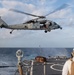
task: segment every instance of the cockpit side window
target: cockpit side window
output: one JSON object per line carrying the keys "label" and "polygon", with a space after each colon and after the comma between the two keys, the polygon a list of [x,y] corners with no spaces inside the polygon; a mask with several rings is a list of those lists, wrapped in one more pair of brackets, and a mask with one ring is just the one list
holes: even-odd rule
{"label": "cockpit side window", "polygon": [[58,24],[54,22],[54,25],[56,25]]}

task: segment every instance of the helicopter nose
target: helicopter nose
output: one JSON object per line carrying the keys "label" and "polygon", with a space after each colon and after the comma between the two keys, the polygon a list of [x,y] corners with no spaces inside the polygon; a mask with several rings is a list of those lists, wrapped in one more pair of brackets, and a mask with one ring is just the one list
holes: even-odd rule
{"label": "helicopter nose", "polygon": [[58,28],[62,29],[63,28],[59,25],[58,24]]}
{"label": "helicopter nose", "polygon": [[62,27],[59,28],[62,29]]}

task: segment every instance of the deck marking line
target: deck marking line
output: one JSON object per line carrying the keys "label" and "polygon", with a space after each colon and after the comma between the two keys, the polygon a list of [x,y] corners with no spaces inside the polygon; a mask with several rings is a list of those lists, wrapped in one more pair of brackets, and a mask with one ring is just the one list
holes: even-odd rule
{"label": "deck marking line", "polygon": [[63,71],[58,69],[53,68],[53,66],[57,65],[62,66],[64,65],[58,64],[54,64],[49,67],[52,69],[58,71]]}

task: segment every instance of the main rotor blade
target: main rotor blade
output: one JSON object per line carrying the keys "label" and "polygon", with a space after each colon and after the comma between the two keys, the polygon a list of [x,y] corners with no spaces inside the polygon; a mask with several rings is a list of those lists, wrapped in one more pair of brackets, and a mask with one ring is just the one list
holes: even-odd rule
{"label": "main rotor blade", "polygon": [[63,4],[62,6],[54,10],[46,15],[44,16],[47,16],[56,12],[65,8],[69,6],[68,4]]}
{"label": "main rotor blade", "polygon": [[14,11],[15,12],[24,14],[32,16],[41,18],[45,18],[45,16],[41,16],[35,15],[28,13],[21,11],[14,9],[9,9],[10,11]]}

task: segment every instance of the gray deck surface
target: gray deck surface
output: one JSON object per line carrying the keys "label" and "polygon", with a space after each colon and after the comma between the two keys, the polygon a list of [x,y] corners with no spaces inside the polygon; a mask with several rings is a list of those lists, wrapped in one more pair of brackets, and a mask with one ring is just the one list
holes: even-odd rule
{"label": "gray deck surface", "polygon": [[[36,62],[35,61],[33,62],[33,66],[31,62],[25,61],[23,63],[25,63],[28,64],[30,67],[28,72],[27,75],[44,75],[44,64],[45,64],[45,75],[62,75],[62,68],[63,68],[63,65],[65,63],[66,59],[62,59],[63,60],[49,59],[46,63],[38,63],[38,62]],[[23,72],[24,72],[24,75],[25,75],[25,73],[27,72],[27,70],[25,66],[23,66]],[[30,65],[31,65],[31,66]],[[32,72],[31,72],[32,71]]]}

